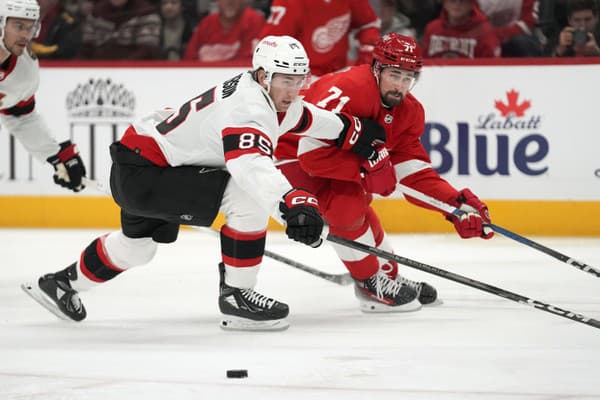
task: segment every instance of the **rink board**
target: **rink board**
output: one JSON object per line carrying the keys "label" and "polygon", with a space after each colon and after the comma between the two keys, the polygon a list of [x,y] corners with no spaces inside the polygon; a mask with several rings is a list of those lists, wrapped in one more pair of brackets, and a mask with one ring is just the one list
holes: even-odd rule
{"label": "rink board", "polygon": [[[426,113],[426,125],[422,140],[436,170],[457,188],[470,188],[489,204],[494,222],[518,232],[546,235],[600,236],[600,138],[595,109],[597,94],[600,90],[600,59],[570,60],[519,60],[479,61],[475,64],[458,61],[447,61],[426,65],[413,94],[423,103]],[[105,63],[44,63],[41,70],[41,84],[36,97],[36,106],[58,140],[72,139],[79,147],[90,177],[102,181],[107,179],[110,167],[108,145],[120,137],[130,122],[152,110],[169,106],[177,109],[181,102],[198,95],[209,87],[244,71],[246,67],[201,67],[192,63]],[[39,227],[94,227],[118,225],[118,213],[111,201],[91,189],[75,195],[53,184],[49,165],[37,162],[4,130],[0,128],[0,205],[4,211],[0,217],[0,226]],[[447,232],[453,229],[438,213],[425,211],[406,203],[397,191],[387,200],[376,200],[375,205],[387,229],[392,232]],[[548,82],[562,82],[552,87],[552,93],[548,96]],[[164,90],[157,90],[158,82],[164,82]]]}
{"label": "rink board", "polygon": [[[30,197],[0,197],[0,209],[11,211],[0,213],[0,227],[47,227],[110,228],[119,226],[119,208],[109,197],[50,197],[46,196]],[[600,236],[600,225],[597,220],[600,213],[600,202],[521,201],[497,201],[486,202],[492,211],[493,223],[522,234],[566,236]],[[452,232],[454,227],[438,213],[426,210],[413,205],[403,200],[388,200],[376,199],[373,204],[387,231],[400,233],[421,232]],[[280,226],[271,219],[270,229],[281,230]],[[224,220],[220,214],[213,226],[221,226]]]}

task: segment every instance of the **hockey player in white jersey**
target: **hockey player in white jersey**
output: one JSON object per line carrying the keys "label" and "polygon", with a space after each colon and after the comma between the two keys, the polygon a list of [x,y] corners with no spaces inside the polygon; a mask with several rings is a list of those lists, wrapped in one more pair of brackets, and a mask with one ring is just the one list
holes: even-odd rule
{"label": "hockey player in white jersey", "polygon": [[220,232],[222,260],[219,264],[220,280],[219,308],[223,316],[221,326],[226,329],[259,330],[287,329],[288,306],[254,290],[264,251],[268,218],[272,216],[286,227],[286,233],[292,239],[314,247],[320,245],[323,223],[315,195],[299,188],[293,188],[272,162],[273,150],[280,135],[289,131],[311,140],[325,139],[336,140],[339,146],[356,152],[366,158],[377,156],[373,142],[386,139],[382,128],[364,124],[350,116],[323,110],[304,102],[297,95],[305,84],[309,71],[309,61],[302,44],[288,36],[268,36],[257,45],[253,58],[253,69],[206,91],[181,105],[178,110],[157,111],[132,124],[119,141],[111,145],[111,189],[113,197],[121,209],[121,230],[95,239],[82,253],[78,261],[61,271],[43,276],[36,283],[22,287],[35,299],[57,315],[79,321],[86,317],[86,311],[78,296],[79,292],[109,280],[126,270],[149,262],[154,256],[158,243],[170,243],[176,240],[180,224],[210,226],[220,210],[227,220]]}
{"label": "hockey player in white jersey", "polygon": [[48,128],[35,108],[35,96],[39,83],[39,64],[30,47],[31,40],[36,37],[40,27],[39,17],[40,9],[36,0],[0,0],[0,125],[19,140],[33,157],[43,162],[48,161],[55,169],[54,180],[57,184],[77,192],[84,188],[82,178],[86,172],[76,146],[68,140],[59,144],[51,135]]}

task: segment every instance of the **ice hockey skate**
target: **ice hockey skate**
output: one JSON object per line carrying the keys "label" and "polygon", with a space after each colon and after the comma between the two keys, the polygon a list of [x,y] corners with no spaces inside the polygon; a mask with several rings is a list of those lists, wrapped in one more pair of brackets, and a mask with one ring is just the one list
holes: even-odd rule
{"label": "ice hockey skate", "polygon": [[438,300],[437,291],[434,287],[429,284],[425,282],[421,282],[413,281],[398,274],[397,275],[395,280],[400,283],[408,286],[415,290],[417,294],[418,301],[423,305],[431,306],[432,305],[440,305],[444,302],[439,298]]}
{"label": "ice hockey skate", "polygon": [[69,282],[68,271],[68,269],[55,273],[47,274],[39,278],[37,283],[27,283],[21,284],[21,288],[38,303],[58,317],[64,320],[79,322],[86,318],[86,310],[78,296],[78,292],[72,288]]}
{"label": "ice hockey skate", "polygon": [[370,313],[403,312],[415,311],[421,308],[417,293],[412,287],[391,279],[388,275],[381,271],[363,281],[355,280],[355,294],[360,303],[360,307],[363,312]]}
{"label": "ice hockey skate", "polygon": [[391,278],[402,284],[409,286],[416,291],[419,302],[423,305],[438,305],[444,303],[437,297],[437,290],[429,284],[425,282],[419,282],[408,279],[398,273],[398,266],[396,262],[389,261],[380,267],[380,270],[385,273]]}
{"label": "ice hockey skate", "polygon": [[221,327],[226,330],[274,331],[284,330],[290,326],[286,319],[289,312],[289,307],[285,304],[263,295],[251,289],[244,289],[228,286],[225,282],[225,266],[221,263],[219,264],[220,282],[219,307],[222,314]]}

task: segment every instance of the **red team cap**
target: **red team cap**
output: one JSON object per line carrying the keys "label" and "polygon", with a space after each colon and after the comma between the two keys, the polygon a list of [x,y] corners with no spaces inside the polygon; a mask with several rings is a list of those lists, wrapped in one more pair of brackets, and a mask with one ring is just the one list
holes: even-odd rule
{"label": "red team cap", "polygon": [[416,42],[413,38],[392,32],[383,36],[375,45],[373,54],[376,62],[383,66],[391,66],[415,72],[419,72],[423,65],[421,51]]}

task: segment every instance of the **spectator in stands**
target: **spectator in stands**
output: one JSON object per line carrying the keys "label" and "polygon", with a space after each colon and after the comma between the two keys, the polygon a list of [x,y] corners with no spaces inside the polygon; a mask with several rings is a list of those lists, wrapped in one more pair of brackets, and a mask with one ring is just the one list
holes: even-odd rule
{"label": "spectator in stands", "polygon": [[379,16],[381,20],[381,35],[383,36],[389,33],[394,32],[404,36],[416,38],[416,31],[411,25],[411,20],[405,15],[398,10],[395,0],[381,0],[379,6]]}
{"label": "spectator in stands", "polygon": [[79,11],[82,16],[84,19],[88,17],[92,13],[94,5],[94,1],[92,0],[79,0]]}
{"label": "spectator in stands", "polygon": [[380,36],[380,22],[368,0],[332,0],[328,1],[316,0],[273,0],[270,16],[260,35],[261,38],[270,35],[289,35],[299,40],[305,48],[311,61],[311,74],[318,76],[344,68],[349,64],[348,57],[350,32],[356,29],[356,38],[360,44],[356,64],[371,63],[373,46]]}
{"label": "spectator in stands", "polygon": [[43,42],[35,41],[31,43],[31,48],[40,59],[72,59],[78,52],[81,44],[82,32],[81,27],[82,17],[80,13],[80,7],[79,0],[62,0],[60,3],[60,12],[52,22],[50,28],[48,29]]}
{"label": "spectator in stands", "polygon": [[188,45],[184,56],[184,60],[197,60],[205,62],[242,61],[250,63],[253,50],[258,40],[258,36],[265,22],[264,18],[260,13],[248,6],[246,0],[217,0],[218,12],[208,15],[199,23]]}
{"label": "spectator in stands", "polygon": [[410,19],[411,25],[415,28],[417,41],[420,42],[424,32],[425,26],[440,15],[441,9],[440,0],[396,0],[399,10]]}
{"label": "spectator in stands", "polygon": [[47,33],[54,21],[60,13],[60,4],[58,0],[37,0],[40,7],[41,25],[36,41],[39,43],[43,42],[46,38]]}
{"label": "spectator in stands", "polygon": [[436,58],[468,58],[499,57],[501,53],[501,47],[492,27],[487,18],[478,8],[475,0],[442,0],[442,10],[439,18],[429,23],[426,27],[422,42],[423,53],[425,57]]}
{"label": "spectator in stands", "polygon": [[562,30],[557,37],[551,41],[552,55],[558,57],[589,56],[600,56],[600,49],[598,45],[600,41],[599,10],[596,0],[569,0],[567,3],[567,20],[568,24]]}
{"label": "spectator in stands", "polygon": [[249,0],[249,3],[251,7],[262,14],[265,19],[269,17],[270,11],[271,0]]}
{"label": "spectator in stands", "polygon": [[161,22],[160,17],[154,6],[146,0],[99,0],[95,4],[91,14],[83,24],[83,34],[81,51],[79,53],[79,58],[102,60],[133,60],[156,59],[160,56],[160,38]]}
{"label": "spectator in stands", "polygon": [[496,35],[501,44],[501,52],[503,57],[537,57],[542,55],[542,45],[536,34],[536,27],[538,20],[538,10],[539,4],[538,0],[507,1],[487,0],[478,0],[478,4],[480,9],[488,18],[494,29]]}
{"label": "spectator in stands", "polygon": [[162,21],[161,34],[161,58],[169,60],[179,60],[181,59],[193,32],[192,22],[184,14],[183,5],[182,0],[161,0],[160,5],[160,13]]}

